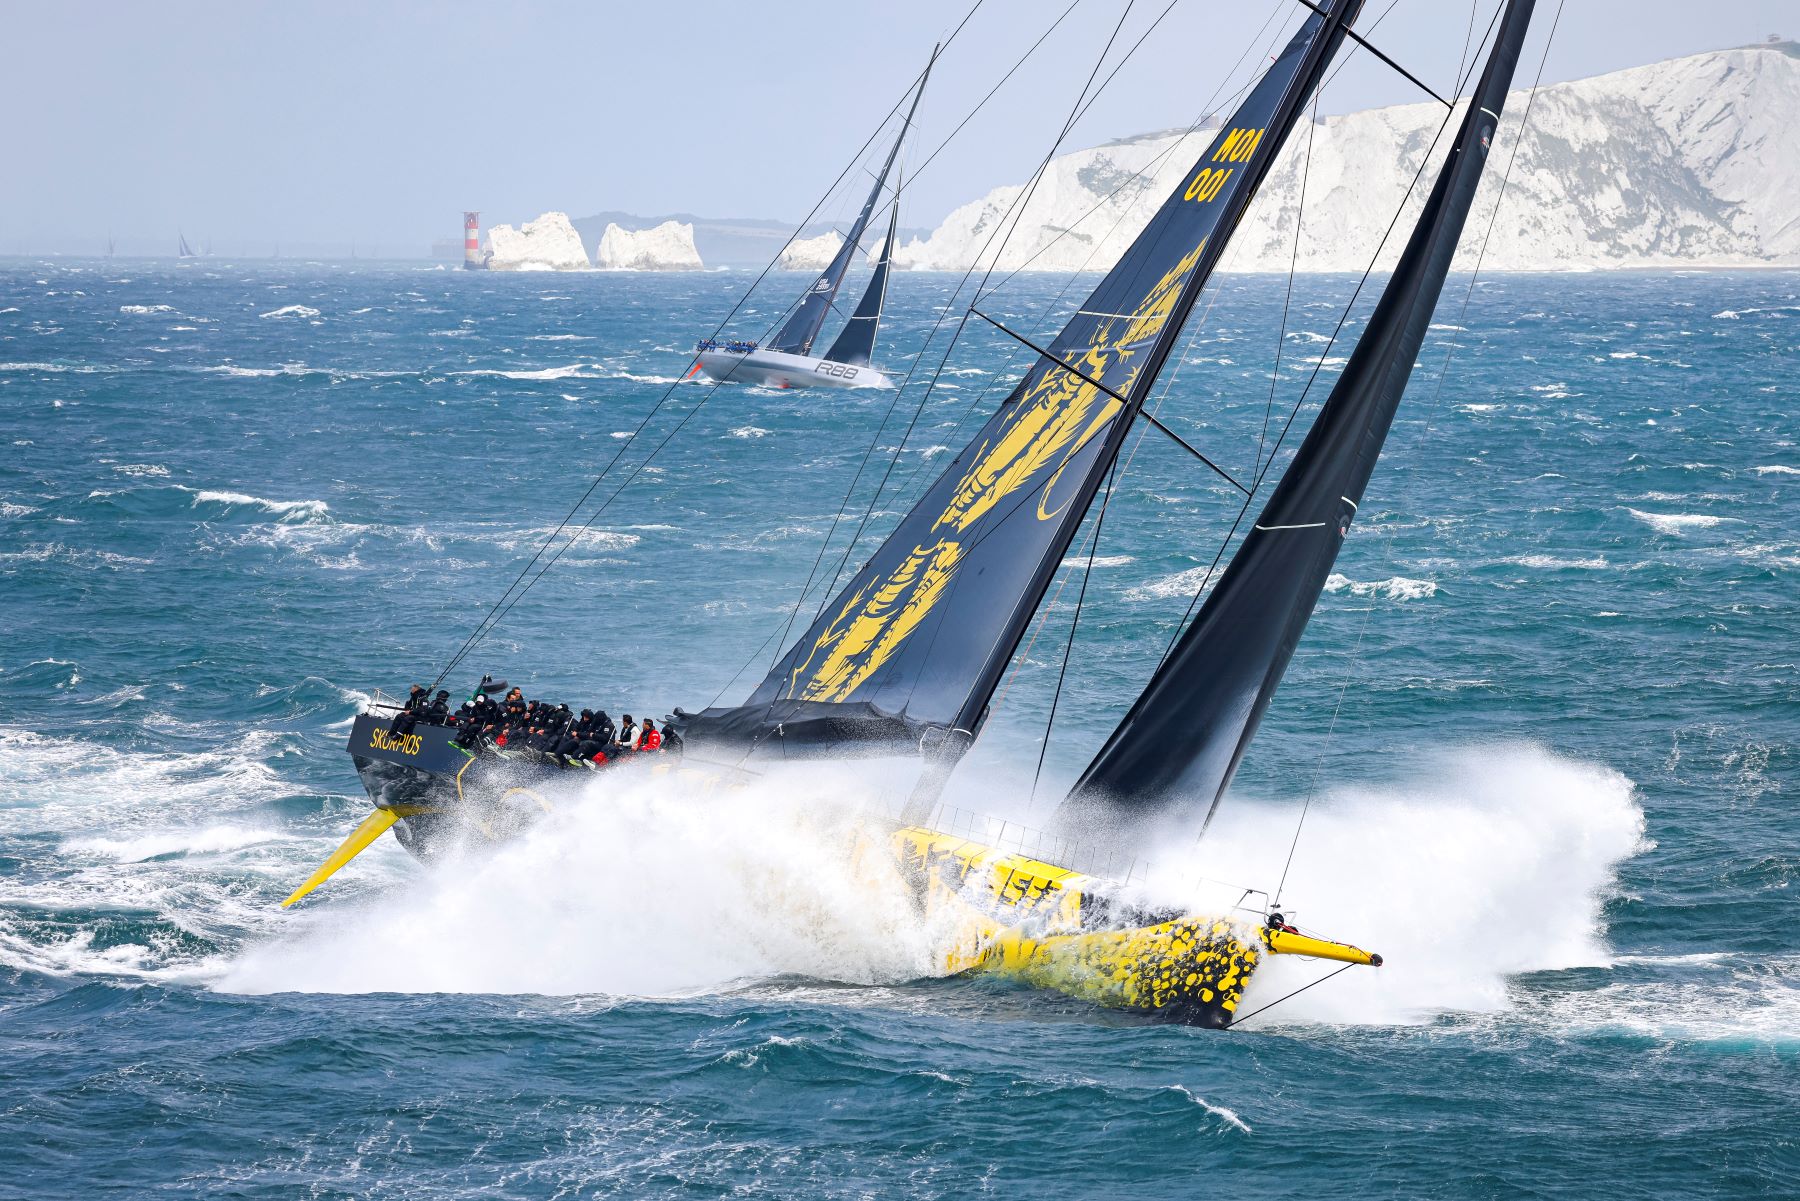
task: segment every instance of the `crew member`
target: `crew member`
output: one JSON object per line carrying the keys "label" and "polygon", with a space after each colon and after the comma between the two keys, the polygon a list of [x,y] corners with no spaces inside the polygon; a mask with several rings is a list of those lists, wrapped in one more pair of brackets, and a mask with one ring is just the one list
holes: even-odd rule
{"label": "crew member", "polygon": [[606,712],[602,710],[597,713],[592,726],[594,740],[610,753],[613,746],[616,741],[616,727]]}

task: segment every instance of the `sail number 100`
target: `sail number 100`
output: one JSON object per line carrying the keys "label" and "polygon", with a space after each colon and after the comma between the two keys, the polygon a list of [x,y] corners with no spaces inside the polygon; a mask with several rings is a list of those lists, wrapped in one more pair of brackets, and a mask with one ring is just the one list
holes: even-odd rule
{"label": "sail number 100", "polygon": [[[1211,157],[1213,162],[1244,162],[1254,154],[1264,130],[1235,128],[1218,144]],[[1234,173],[1236,168],[1208,166],[1199,171],[1185,190],[1184,199],[1189,201],[1206,202],[1215,198]]]}

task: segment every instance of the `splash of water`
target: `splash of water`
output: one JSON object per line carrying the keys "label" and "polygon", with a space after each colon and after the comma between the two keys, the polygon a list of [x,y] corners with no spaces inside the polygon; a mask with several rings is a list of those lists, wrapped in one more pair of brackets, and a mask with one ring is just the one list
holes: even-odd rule
{"label": "splash of water", "polygon": [[232,991],[463,992],[669,996],[722,988],[741,980],[789,975],[856,983],[908,980],[930,975],[929,937],[897,876],[876,870],[854,853],[861,810],[844,802],[858,790],[853,778],[836,772],[788,773],[744,789],[708,795],[678,777],[629,772],[607,776],[496,852],[466,855],[430,873],[419,886],[359,906],[322,908],[300,934],[252,947],[226,969],[218,985]]}
{"label": "splash of water", "polygon": [[[1312,931],[1381,952],[1387,962],[1380,970],[1356,969],[1281,1004],[1261,1020],[1387,1023],[1418,1021],[1444,1010],[1491,1011],[1507,1008],[1510,975],[1608,963],[1601,906],[1614,887],[1617,865],[1644,848],[1644,818],[1630,781],[1611,769],[1558,756],[1537,746],[1511,745],[1436,751],[1405,767],[1400,784],[1329,791],[1313,804],[1297,844],[1281,904],[1289,919]],[[1299,814],[1297,805],[1253,802],[1226,805],[1205,842],[1190,852],[1184,866],[1199,873],[1269,889],[1279,884]],[[1324,975],[1336,965],[1273,956],[1253,979],[1242,1009],[1246,1014]],[[1204,895],[1232,903],[1239,893],[1214,885]]]}
{"label": "splash of water", "polygon": [[[619,775],[590,785],[587,794],[498,851],[449,863],[404,890],[360,905],[320,907],[299,933],[254,945],[233,961],[218,984],[233,991],[434,991],[671,996],[783,975],[856,983],[896,982],[932,974],[933,932],[920,923],[899,881],[853,855],[859,783],[841,774],[773,778],[743,791],[701,796],[674,777]],[[1331,793],[1313,806],[1290,873],[1286,909],[1302,925],[1382,951],[1389,966],[1352,972],[1279,1007],[1281,1021],[1404,1023],[1446,1010],[1504,1009],[1511,974],[1607,962],[1599,911],[1618,864],[1642,846],[1643,819],[1629,781],[1614,772],[1525,745],[1438,753],[1409,769],[1406,784]],[[1249,801],[1228,806],[1208,839],[1185,856],[1162,856],[1165,876],[1222,875],[1267,887],[1278,881],[1298,807]],[[1262,968],[1245,1000],[1246,1013],[1319,976],[1331,966],[1279,957]],[[1184,903],[1203,911],[1226,911],[1238,891],[1216,884],[1190,888]]]}

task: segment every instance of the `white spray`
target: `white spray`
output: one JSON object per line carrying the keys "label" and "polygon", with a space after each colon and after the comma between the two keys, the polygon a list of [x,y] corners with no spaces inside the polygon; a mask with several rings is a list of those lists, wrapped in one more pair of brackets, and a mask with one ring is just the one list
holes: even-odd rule
{"label": "white spray", "polygon": [[[843,771],[783,776],[749,788],[699,796],[675,777],[622,774],[595,782],[586,795],[498,851],[464,857],[365,904],[320,906],[299,933],[253,947],[227,968],[220,986],[241,991],[440,991],[671,996],[785,975],[854,983],[896,982],[932,974],[932,941],[895,878],[851,861],[858,781]],[[1260,1021],[1399,1022],[1446,1010],[1502,1009],[1510,973],[1606,962],[1598,911],[1617,864],[1640,848],[1643,822],[1629,782],[1615,772],[1514,745],[1441,753],[1409,766],[1407,785],[1329,793],[1314,802],[1289,875],[1286,901],[1292,921],[1382,952],[1388,966],[1357,969],[1281,1005]],[[1209,837],[1179,861],[1164,847],[1163,878],[1202,875],[1270,889],[1278,882],[1299,806],[1239,799],[1227,805]],[[1314,979],[1334,966],[1277,957],[1262,968],[1245,1000],[1246,1012]],[[1214,885],[1189,891],[1188,901],[1217,908],[1237,899],[1234,889]]]}

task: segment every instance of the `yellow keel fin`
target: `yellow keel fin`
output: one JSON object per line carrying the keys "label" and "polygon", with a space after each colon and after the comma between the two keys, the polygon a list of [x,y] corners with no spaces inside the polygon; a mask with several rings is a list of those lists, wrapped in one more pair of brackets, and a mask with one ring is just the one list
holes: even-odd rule
{"label": "yellow keel fin", "polygon": [[281,903],[281,908],[287,908],[313,891],[363,851],[398,821],[402,815],[390,809],[378,809],[364,820],[323,864],[297,889]]}

